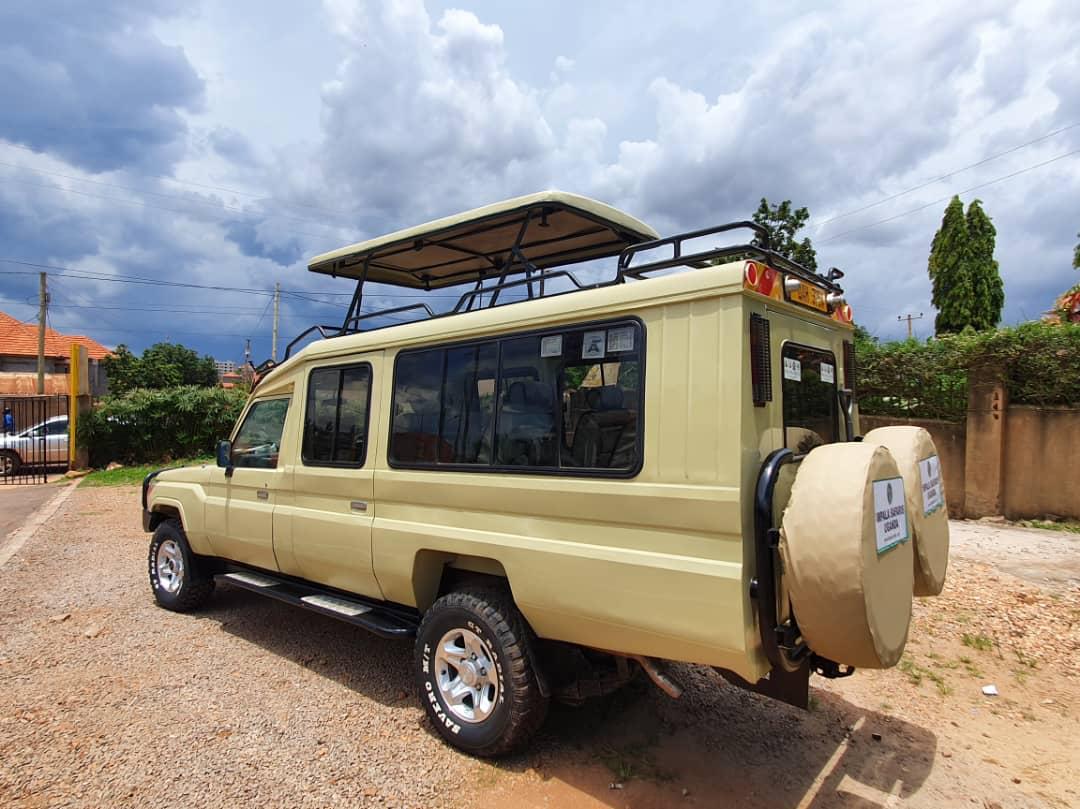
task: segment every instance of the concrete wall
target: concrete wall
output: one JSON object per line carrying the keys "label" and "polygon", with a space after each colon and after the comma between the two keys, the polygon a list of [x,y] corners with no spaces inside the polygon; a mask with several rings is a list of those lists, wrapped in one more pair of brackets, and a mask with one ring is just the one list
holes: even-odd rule
{"label": "concrete wall", "polygon": [[906,419],[898,417],[860,415],[859,423],[863,434],[878,427],[897,425],[909,425],[923,427],[930,433],[938,450],[944,480],[946,500],[950,516],[954,518],[962,518],[965,512],[966,448],[966,427],[964,423],[958,423],[925,419]]}
{"label": "concrete wall", "polygon": [[1049,514],[1080,520],[1080,410],[1049,409],[1012,405],[1007,410],[1005,429],[1004,498],[1004,515],[1011,519],[1042,517]]}
{"label": "concrete wall", "polygon": [[895,425],[913,425],[927,428],[937,446],[942,465],[949,513],[952,518],[974,518],[1002,514],[1010,519],[1063,517],[1080,520],[1080,409],[1048,409],[1008,404],[1000,387],[972,385],[966,423],[878,416],[860,416],[860,425],[864,433],[876,427]]}

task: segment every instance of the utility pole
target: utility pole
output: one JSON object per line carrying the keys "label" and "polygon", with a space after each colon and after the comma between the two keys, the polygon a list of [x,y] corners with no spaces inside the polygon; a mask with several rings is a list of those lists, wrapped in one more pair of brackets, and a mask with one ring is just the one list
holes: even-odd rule
{"label": "utility pole", "polygon": [[272,361],[276,362],[277,354],[279,323],[280,287],[280,282],[275,282],[273,305],[273,320],[272,343],[272,350],[271,357]]}
{"label": "utility pole", "polygon": [[913,332],[912,321],[924,318],[923,313],[920,313],[916,316],[909,314],[905,316],[898,316],[898,321],[907,321],[907,336],[909,340],[913,338]]}
{"label": "utility pole", "polygon": [[37,395],[44,395],[45,391],[45,341],[48,297],[47,284],[47,276],[46,272],[41,272],[39,282],[39,313],[38,336],[37,365]]}

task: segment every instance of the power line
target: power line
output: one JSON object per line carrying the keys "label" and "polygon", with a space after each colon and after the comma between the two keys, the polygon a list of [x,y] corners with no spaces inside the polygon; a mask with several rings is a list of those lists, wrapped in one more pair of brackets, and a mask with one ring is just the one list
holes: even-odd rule
{"label": "power line", "polygon": [[1050,159],[976,185],[929,202],[904,212],[861,226],[836,234],[825,239],[818,240],[819,244],[829,242],[851,234],[916,213],[949,200],[953,197],[972,192],[1013,178],[1080,153],[1080,148]]}
{"label": "power line", "polygon": [[963,172],[990,162],[1080,126],[1080,121],[1051,132],[1029,141],[950,172],[856,209],[851,210],[834,216],[812,226],[820,228],[832,222],[860,213],[944,180]]}

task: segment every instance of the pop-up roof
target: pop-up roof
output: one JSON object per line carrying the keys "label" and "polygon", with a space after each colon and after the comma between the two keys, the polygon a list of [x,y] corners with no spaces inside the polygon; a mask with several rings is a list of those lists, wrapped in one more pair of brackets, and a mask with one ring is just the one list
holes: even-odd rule
{"label": "pop-up roof", "polygon": [[521,261],[526,260],[535,270],[617,255],[627,246],[659,238],[659,234],[643,222],[606,204],[578,195],[556,191],[547,191],[507,200],[348,246],[313,258],[309,264],[310,271],[366,281],[422,289],[435,289],[499,276],[509,264],[508,275],[531,269]]}

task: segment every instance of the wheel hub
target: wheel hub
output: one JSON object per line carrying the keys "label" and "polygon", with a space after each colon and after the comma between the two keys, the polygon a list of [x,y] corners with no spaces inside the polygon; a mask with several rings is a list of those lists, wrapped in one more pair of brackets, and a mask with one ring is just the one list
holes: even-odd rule
{"label": "wheel hub", "polygon": [[155,561],[159,585],[167,592],[171,594],[175,593],[179,590],[182,583],[184,572],[183,554],[176,540],[169,539],[162,542],[158,548]]}
{"label": "wheel hub", "polygon": [[461,628],[448,631],[440,641],[436,649],[435,660],[436,683],[443,701],[451,714],[458,720],[469,723],[478,723],[487,719],[496,707],[499,697],[499,684],[494,654],[484,639],[470,630]]}

